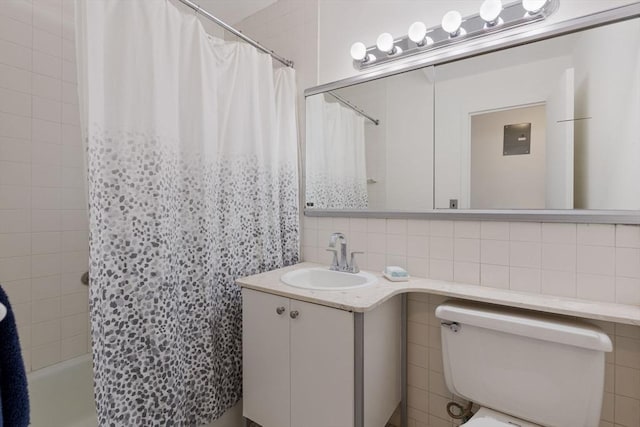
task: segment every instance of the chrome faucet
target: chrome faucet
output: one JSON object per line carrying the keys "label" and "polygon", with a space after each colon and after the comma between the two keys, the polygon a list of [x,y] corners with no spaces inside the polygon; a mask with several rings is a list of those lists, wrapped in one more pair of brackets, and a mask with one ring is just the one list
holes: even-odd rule
{"label": "chrome faucet", "polygon": [[[337,232],[330,235],[329,247],[325,250],[333,252],[333,258],[330,266],[330,270],[345,272],[356,273],[360,271],[355,258],[355,254],[363,254],[364,252],[355,251],[351,252],[350,263],[347,259],[347,244],[345,234]],[[340,254],[338,257],[338,249],[335,244],[340,243]]]}

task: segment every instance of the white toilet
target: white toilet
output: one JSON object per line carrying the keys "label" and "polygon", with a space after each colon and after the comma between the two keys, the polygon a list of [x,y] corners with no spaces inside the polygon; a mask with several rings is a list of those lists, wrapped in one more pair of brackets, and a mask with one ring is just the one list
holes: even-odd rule
{"label": "white toilet", "polygon": [[528,427],[537,426],[560,427],[599,427],[604,386],[605,352],[612,352],[612,343],[608,336],[593,325],[556,316],[496,306],[457,302],[444,302],[436,308],[436,315],[441,322],[444,375],[448,389],[456,395],[474,402],[482,407],[464,426],[469,427]]}

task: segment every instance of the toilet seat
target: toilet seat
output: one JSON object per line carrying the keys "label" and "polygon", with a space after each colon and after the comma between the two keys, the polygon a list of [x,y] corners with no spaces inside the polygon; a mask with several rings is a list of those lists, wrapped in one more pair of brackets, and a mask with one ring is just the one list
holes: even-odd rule
{"label": "toilet seat", "polygon": [[463,425],[465,427],[541,427],[538,425],[516,418],[507,415],[487,408],[480,408],[468,422]]}

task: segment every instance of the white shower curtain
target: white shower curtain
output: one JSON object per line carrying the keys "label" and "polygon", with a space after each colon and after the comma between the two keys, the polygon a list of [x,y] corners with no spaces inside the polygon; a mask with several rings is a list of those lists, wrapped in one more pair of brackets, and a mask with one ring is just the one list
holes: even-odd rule
{"label": "white shower curtain", "polygon": [[307,98],[306,181],[306,205],[318,209],[366,209],[368,204],[366,169],[364,117],[336,102],[326,102],[323,95],[317,95]]}
{"label": "white shower curtain", "polygon": [[298,195],[294,73],[292,69],[273,70],[272,58],[243,43],[227,42],[208,36],[193,13],[184,14],[166,0],[76,0],[79,79],[84,129],[86,133],[90,230],[90,307],[96,399],[100,426],[193,426],[207,423],[235,404],[241,395],[241,294],[234,282],[235,278],[295,263],[298,259]]}

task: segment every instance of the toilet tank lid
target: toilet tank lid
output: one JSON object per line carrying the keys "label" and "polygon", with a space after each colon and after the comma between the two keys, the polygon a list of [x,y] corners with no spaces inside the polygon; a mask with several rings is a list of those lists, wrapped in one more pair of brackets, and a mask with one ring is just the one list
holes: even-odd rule
{"label": "toilet tank lid", "polygon": [[514,309],[506,307],[484,305],[454,301],[444,303],[436,308],[436,317],[444,321],[455,322],[461,325],[468,325],[541,340],[579,347],[596,351],[611,352],[613,347],[610,338],[600,329],[593,325],[542,313]]}

